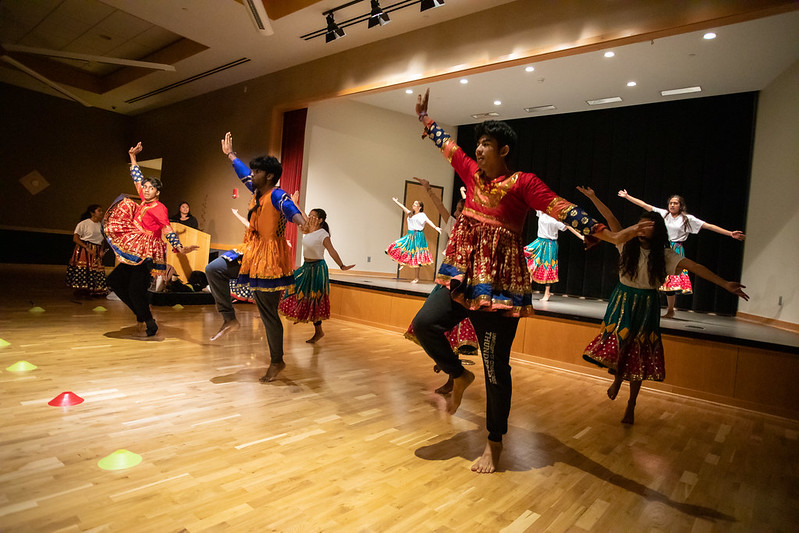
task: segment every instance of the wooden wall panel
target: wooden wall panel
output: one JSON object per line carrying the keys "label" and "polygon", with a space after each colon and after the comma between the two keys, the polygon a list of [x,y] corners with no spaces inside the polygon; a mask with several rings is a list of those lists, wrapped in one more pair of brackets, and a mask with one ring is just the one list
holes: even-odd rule
{"label": "wooden wall panel", "polygon": [[[775,405],[783,406],[790,412],[799,413],[799,394],[795,388],[799,379],[799,359],[796,355],[770,351],[760,350],[755,348],[741,347],[738,360],[738,370],[735,383],[735,397],[744,401],[766,406]],[[789,412],[783,416],[791,416]]]}
{"label": "wooden wall panel", "polygon": [[739,347],[734,345],[688,338],[663,335],[666,370],[666,384],[675,385],[686,388],[727,397],[734,397],[737,362]]}

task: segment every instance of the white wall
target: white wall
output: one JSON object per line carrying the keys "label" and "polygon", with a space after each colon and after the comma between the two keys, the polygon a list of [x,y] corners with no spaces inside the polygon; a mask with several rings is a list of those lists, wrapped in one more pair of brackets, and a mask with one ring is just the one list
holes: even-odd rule
{"label": "white wall", "polygon": [[[742,281],[752,300],[740,303],[738,312],[799,324],[799,61],[784,72],[760,93],[754,147]],[[783,306],[777,305],[781,295]]]}
{"label": "white wall", "polygon": [[[429,139],[421,140],[422,127],[412,112],[414,100],[409,96],[409,115],[395,113],[371,106],[342,100],[327,101],[309,107],[306,128],[305,163],[301,204],[306,211],[319,207],[327,211],[332,243],[346,264],[356,263],[354,270],[373,272],[396,273],[396,265],[384,252],[388,245],[399,237],[403,211],[390,200],[394,196],[403,199],[405,182],[414,176],[423,177],[432,184],[444,187],[444,203],[449,209],[452,192],[453,170],[440,152]],[[454,138],[457,128],[441,124]],[[337,265],[327,256],[328,268],[337,269]]]}

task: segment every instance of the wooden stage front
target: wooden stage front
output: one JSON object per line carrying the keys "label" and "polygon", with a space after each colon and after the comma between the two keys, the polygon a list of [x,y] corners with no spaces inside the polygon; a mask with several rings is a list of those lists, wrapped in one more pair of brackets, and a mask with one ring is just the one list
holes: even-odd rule
{"label": "wooden stage front", "polygon": [[[262,327],[254,304],[235,305],[242,328],[233,336],[210,342],[221,321],[212,305],[152,308],[160,327],[157,337],[145,341],[131,336],[136,320],[119,300],[75,300],[63,285],[64,267],[0,264],[0,499],[0,532],[27,532],[406,532],[639,531],[710,532],[794,531],[799,520],[799,419],[764,413],[795,410],[786,397],[796,353],[668,333],[668,383],[641,391],[634,426],[621,424],[628,388],[613,402],[604,394],[610,380],[579,361],[579,352],[597,326],[568,315],[550,316],[544,311],[521,327],[513,360],[514,398],[498,473],[475,475],[469,468],[485,446],[485,394],[481,371],[454,416],[442,412],[443,399],[431,391],[443,382],[422,350],[400,335],[425,294],[405,294],[405,287],[363,288],[336,282],[333,287],[334,318],[324,322],[325,336],[315,346],[304,342],[314,333],[312,324],[285,325],[286,370],[271,384],[258,383],[269,361]],[[100,461],[121,449],[141,457],[139,464],[114,471],[100,468]],[[771,388],[759,402],[760,381],[744,379],[746,360],[764,357],[751,371],[759,376],[769,372]],[[706,381],[718,401],[730,388],[730,402],[700,400],[673,391],[704,390]],[[71,406],[48,405],[65,391],[85,399]],[[721,377],[691,371],[691,366],[715,372],[726,362],[736,367]],[[22,360],[38,367],[19,373],[7,369]],[[730,406],[733,399],[748,408]]]}

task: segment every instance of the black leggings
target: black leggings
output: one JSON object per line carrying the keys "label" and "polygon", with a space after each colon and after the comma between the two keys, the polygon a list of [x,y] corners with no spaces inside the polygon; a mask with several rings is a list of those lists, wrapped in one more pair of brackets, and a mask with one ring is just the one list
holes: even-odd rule
{"label": "black leggings", "polygon": [[107,284],[114,292],[135,314],[137,322],[152,322],[153,318],[148,301],[148,290],[152,282],[151,272],[152,268],[152,261],[148,259],[137,266],[119,263],[107,278]]}
{"label": "black leggings", "polygon": [[519,321],[518,318],[503,316],[496,312],[470,311],[451,299],[450,290],[440,285],[433,291],[413,320],[413,328],[415,335],[426,352],[444,372],[456,379],[463,373],[464,369],[457,355],[452,349],[446,337],[445,333],[466,318],[470,319],[475,329],[483,360],[486,389],[486,424],[490,440],[500,442],[507,431],[507,422],[510,410],[512,389],[511,372],[509,361],[511,347]]}

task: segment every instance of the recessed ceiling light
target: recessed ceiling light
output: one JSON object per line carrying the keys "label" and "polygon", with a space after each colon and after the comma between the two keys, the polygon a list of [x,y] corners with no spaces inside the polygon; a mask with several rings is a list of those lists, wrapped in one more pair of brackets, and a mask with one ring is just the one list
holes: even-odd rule
{"label": "recessed ceiling light", "polygon": [[494,102],[493,102],[495,106],[498,106],[502,104],[501,100],[494,100]]}
{"label": "recessed ceiling light", "polygon": [[409,95],[414,93],[415,92],[411,89],[406,89],[405,92],[406,94],[410,94]]}
{"label": "recessed ceiling light", "polygon": [[592,100],[585,101],[590,105],[599,105],[618,102],[622,101],[621,97],[615,96],[617,97],[611,97]]}
{"label": "recessed ceiling light", "polygon": [[694,87],[690,87],[661,91],[661,96],[667,96],[683,94],[698,92],[701,92],[701,87],[696,86]]}
{"label": "recessed ceiling light", "polygon": [[530,107],[524,108],[525,111],[530,113],[548,111],[557,109],[556,106],[552,105],[544,105],[540,106]]}
{"label": "recessed ceiling light", "polygon": [[469,83],[468,79],[467,79],[464,78],[459,80],[460,84],[467,84]]}
{"label": "recessed ceiling light", "polygon": [[629,81],[628,83],[627,81],[627,86],[630,87],[634,87],[638,84],[634,81]]}
{"label": "recessed ceiling light", "polygon": [[706,40],[711,40],[717,37],[716,33],[712,32],[708,32],[704,34],[703,37]]}
{"label": "recessed ceiling light", "polygon": [[611,51],[608,51],[604,53],[604,57],[609,58],[610,58],[615,56],[615,52]]}
{"label": "recessed ceiling light", "polygon": [[536,69],[532,66],[527,66],[525,69],[526,72],[532,72]]}
{"label": "recessed ceiling light", "polygon": [[472,118],[477,119],[481,119],[500,116],[500,114],[496,112],[486,112],[488,113],[483,113],[475,114],[471,115]]}

